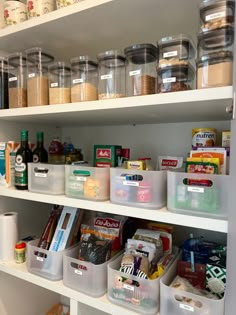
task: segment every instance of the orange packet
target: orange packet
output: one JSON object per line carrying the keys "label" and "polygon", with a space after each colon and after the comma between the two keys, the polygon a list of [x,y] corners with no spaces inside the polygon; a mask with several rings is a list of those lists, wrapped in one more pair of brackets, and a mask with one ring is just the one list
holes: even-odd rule
{"label": "orange packet", "polygon": [[190,157],[193,158],[219,158],[220,162],[220,174],[226,174],[226,150],[224,149],[218,149],[220,148],[214,150],[208,149],[203,149],[195,151],[191,151],[190,153]]}

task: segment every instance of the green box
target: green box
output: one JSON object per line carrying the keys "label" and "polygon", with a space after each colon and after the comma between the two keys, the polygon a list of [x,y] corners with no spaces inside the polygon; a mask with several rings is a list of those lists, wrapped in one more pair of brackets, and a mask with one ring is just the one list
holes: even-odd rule
{"label": "green box", "polygon": [[93,163],[95,167],[114,167],[118,166],[119,160],[121,156],[121,151],[122,147],[119,145],[94,145],[94,163]]}

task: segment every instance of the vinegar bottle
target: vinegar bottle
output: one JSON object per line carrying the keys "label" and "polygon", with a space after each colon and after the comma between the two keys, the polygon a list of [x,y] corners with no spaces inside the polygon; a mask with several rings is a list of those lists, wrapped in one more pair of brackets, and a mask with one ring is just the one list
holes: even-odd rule
{"label": "vinegar bottle", "polygon": [[40,162],[43,163],[47,163],[48,161],[48,153],[46,149],[44,147],[44,133],[42,132],[37,132],[37,145],[34,151],[33,152],[33,162],[36,163]]}

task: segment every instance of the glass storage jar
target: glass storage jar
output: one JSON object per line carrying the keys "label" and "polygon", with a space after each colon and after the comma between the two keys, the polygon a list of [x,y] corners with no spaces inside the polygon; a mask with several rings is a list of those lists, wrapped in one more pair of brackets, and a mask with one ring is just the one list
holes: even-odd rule
{"label": "glass storage jar", "polygon": [[158,67],[158,93],[173,92],[188,90],[190,90],[194,88],[195,76],[195,71],[194,67],[191,63],[186,61],[187,62],[177,65],[162,65]]}
{"label": "glass storage jar", "polygon": [[70,93],[70,89],[71,85],[70,86],[71,76],[71,70],[70,65],[65,62],[61,61],[59,61],[52,64],[48,66],[49,72],[49,104],[59,104],[70,103],[71,99]]}
{"label": "glass storage jar", "polygon": [[202,56],[197,62],[197,89],[225,86],[232,85],[233,75],[233,55],[231,52],[227,52],[221,51],[222,52],[217,52]]}
{"label": "glass storage jar", "polygon": [[21,52],[17,52],[8,56],[8,76],[9,98],[9,108],[26,107],[27,105],[27,98],[26,77],[26,57]]}
{"label": "glass storage jar", "polygon": [[235,8],[235,0],[203,0],[200,4],[199,10],[200,14],[200,21],[201,25],[200,28],[202,32],[209,31],[209,30],[218,29],[222,27],[229,26],[233,26],[234,22]]}
{"label": "glass storage jar", "polygon": [[156,79],[157,75],[156,71],[157,61],[157,48],[152,44],[139,44],[127,47],[124,51],[127,60],[126,71],[126,96],[133,96],[153,94],[156,93]]}
{"label": "glass storage jar", "polygon": [[7,59],[4,57],[0,57],[0,92],[1,90],[0,97],[0,109],[7,109],[9,108],[8,89],[8,72]]}
{"label": "glass storage jar", "polygon": [[38,47],[34,47],[36,48],[26,49],[27,67],[27,92],[28,90],[27,99],[27,106],[33,106],[48,105],[49,103],[48,70],[48,66],[55,58]]}
{"label": "glass storage jar", "polygon": [[98,99],[98,64],[87,56],[80,56],[71,59],[71,102],[93,101]]}
{"label": "glass storage jar", "polygon": [[125,72],[126,60],[124,55],[116,50],[112,50],[101,53],[97,56],[99,64],[99,76],[98,87],[99,95],[98,94],[99,100],[116,98],[120,98],[125,96]]}

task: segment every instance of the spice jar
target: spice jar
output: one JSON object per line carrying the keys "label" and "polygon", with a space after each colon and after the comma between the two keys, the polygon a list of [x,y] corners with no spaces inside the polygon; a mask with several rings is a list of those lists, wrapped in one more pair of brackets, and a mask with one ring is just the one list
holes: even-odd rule
{"label": "spice jar", "polygon": [[30,106],[49,105],[49,94],[48,71],[47,67],[49,63],[51,63],[54,59],[54,57],[47,53],[40,48],[37,47],[26,50],[27,64],[27,89],[28,93],[27,98],[27,105]]}
{"label": "spice jar", "polygon": [[133,96],[153,94],[156,93],[156,81],[157,73],[156,75],[157,52],[157,48],[152,44],[138,44],[125,48],[124,52],[127,60],[126,73],[126,96]]}
{"label": "spice jar", "polygon": [[70,66],[65,62],[64,62],[59,61],[52,64],[48,67],[49,71],[49,104],[59,104],[70,103],[71,99],[70,92],[71,70]]}
{"label": "spice jar", "polygon": [[200,15],[201,31],[204,32],[209,30],[218,29],[225,26],[233,26],[234,21],[235,7],[235,1],[233,0],[203,0],[200,5],[199,9]]}
{"label": "spice jar", "polygon": [[98,64],[87,56],[81,56],[77,57],[71,59],[71,65],[72,69],[71,74],[71,102],[76,102],[98,100]]}
{"label": "spice jar", "polygon": [[26,259],[26,243],[24,242],[18,242],[15,246],[15,262],[18,263],[24,263]]}
{"label": "spice jar", "polygon": [[159,51],[159,65],[165,64],[172,65],[180,64],[187,60],[193,59],[195,58],[196,50],[192,40],[189,36],[182,34],[180,34],[176,36],[171,36],[162,38],[158,41]]}
{"label": "spice jar", "polygon": [[115,50],[112,50],[101,53],[97,56],[99,63],[99,79],[98,84],[99,98],[100,100],[124,97],[125,95],[125,70],[126,60],[124,55],[119,52]]}
{"label": "spice jar", "polygon": [[201,57],[197,62],[197,89],[225,86],[232,85],[233,75],[233,56],[232,52],[227,52],[221,51],[223,52],[217,52],[206,55]]}
{"label": "spice jar", "polygon": [[195,70],[193,66],[190,62],[185,62],[184,64],[176,65],[163,65],[158,67],[158,93],[173,92],[188,90],[193,89],[194,87]]}
{"label": "spice jar", "polygon": [[0,57],[0,92],[1,90],[0,97],[0,109],[7,109],[9,108],[8,91],[8,72],[7,59],[4,57]]}
{"label": "spice jar", "polygon": [[27,99],[26,78],[26,57],[20,52],[18,52],[8,56],[8,75],[9,97],[9,108],[26,107],[27,105]]}

